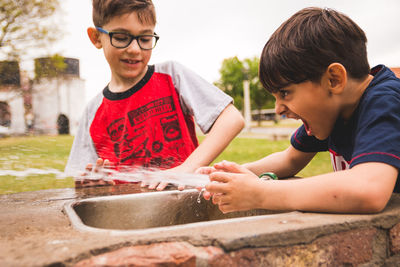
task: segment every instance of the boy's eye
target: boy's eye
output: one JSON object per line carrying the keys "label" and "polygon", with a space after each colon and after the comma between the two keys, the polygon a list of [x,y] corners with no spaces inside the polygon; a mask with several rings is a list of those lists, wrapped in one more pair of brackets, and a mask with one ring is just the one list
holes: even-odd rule
{"label": "boy's eye", "polygon": [[280,90],[279,93],[281,98],[284,98],[288,96],[289,92],[286,90]]}
{"label": "boy's eye", "polygon": [[141,37],[140,38],[140,42],[144,43],[149,42],[153,41],[152,40],[152,37],[148,36],[143,36]]}
{"label": "boy's eye", "polygon": [[123,42],[128,40],[129,39],[128,35],[122,34],[114,34],[113,37],[116,41]]}

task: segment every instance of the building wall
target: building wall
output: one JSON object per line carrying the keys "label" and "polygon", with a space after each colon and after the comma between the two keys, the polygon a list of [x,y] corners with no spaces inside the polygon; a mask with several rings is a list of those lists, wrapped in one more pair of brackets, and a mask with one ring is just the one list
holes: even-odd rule
{"label": "building wall", "polygon": [[9,105],[10,109],[11,117],[11,124],[9,128],[9,133],[12,134],[20,134],[25,132],[25,128],[26,128],[25,124],[24,113],[24,101],[22,96],[20,92],[20,90],[14,90],[11,88],[7,90],[4,90],[4,89],[0,91],[0,101],[4,101],[5,102]]}
{"label": "building wall", "polygon": [[32,102],[34,117],[34,127],[36,132],[46,134],[57,134],[57,120],[59,115],[63,114],[67,116],[69,120],[70,134],[75,135],[78,127],[79,121],[85,106],[85,89],[84,80],[77,77],[71,77],[65,76],[58,78],[47,78],[33,84]]}

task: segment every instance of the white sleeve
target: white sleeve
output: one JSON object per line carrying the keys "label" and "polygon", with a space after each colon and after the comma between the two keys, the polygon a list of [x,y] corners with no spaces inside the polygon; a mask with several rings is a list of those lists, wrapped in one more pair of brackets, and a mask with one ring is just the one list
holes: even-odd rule
{"label": "white sleeve", "polygon": [[179,96],[183,112],[193,115],[197,124],[203,133],[207,133],[226,106],[233,102],[232,98],[221,90],[192,71],[177,62],[171,61],[155,65],[155,72],[164,73],[170,75]]}
{"label": "white sleeve", "polygon": [[94,164],[97,160],[98,156],[93,143],[92,139],[90,135],[90,126],[93,120],[95,114],[102,100],[102,94],[99,94],[89,103],[84,112],[80,121],[78,130],[73,143],[67,164],[64,172],[68,175],[75,176],[79,173],[85,170],[88,163]]}

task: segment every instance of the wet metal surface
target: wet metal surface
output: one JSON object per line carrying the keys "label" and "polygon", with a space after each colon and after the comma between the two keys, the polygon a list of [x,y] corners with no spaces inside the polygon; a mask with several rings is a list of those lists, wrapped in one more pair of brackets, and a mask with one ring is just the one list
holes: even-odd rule
{"label": "wet metal surface", "polygon": [[276,213],[268,210],[255,210],[223,214],[216,205],[199,197],[199,191],[194,190],[154,192],[143,194],[135,194],[116,196],[100,197],[70,202],[65,205],[64,208],[71,221],[73,226],[81,230],[94,230],[87,227],[95,228],[119,230],[135,230],[151,228],[181,225],[199,222],[206,222],[243,217]]}

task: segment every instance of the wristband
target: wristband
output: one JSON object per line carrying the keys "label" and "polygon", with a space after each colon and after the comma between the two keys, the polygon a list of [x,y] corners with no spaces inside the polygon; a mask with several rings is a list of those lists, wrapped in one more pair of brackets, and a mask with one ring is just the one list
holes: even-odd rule
{"label": "wristband", "polygon": [[271,172],[267,172],[265,173],[261,173],[263,174],[259,175],[259,178],[265,180],[278,180],[278,179],[277,175]]}

